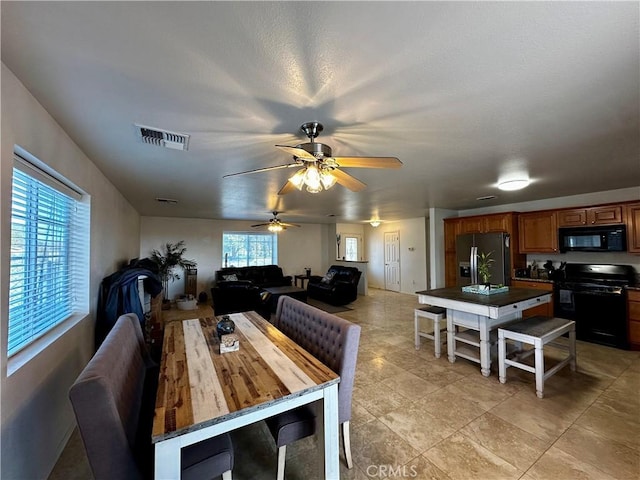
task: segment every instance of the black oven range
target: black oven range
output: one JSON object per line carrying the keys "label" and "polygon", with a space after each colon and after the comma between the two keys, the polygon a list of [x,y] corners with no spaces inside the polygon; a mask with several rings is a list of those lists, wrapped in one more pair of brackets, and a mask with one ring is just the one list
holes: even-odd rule
{"label": "black oven range", "polygon": [[628,348],[628,342],[626,320],[626,287],[635,283],[636,273],[633,267],[628,265],[567,264],[564,273],[564,279],[557,279],[554,285],[555,316],[575,320],[576,324],[576,335],[577,339],[624,349]]}

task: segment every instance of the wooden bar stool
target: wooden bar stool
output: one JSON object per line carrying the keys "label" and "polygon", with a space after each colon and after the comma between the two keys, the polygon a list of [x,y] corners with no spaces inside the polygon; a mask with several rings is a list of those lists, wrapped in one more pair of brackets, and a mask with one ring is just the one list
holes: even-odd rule
{"label": "wooden bar stool", "polygon": [[[501,383],[506,383],[506,370],[510,365],[535,374],[536,386],[536,393],[539,398],[543,398],[544,383],[547,379],[569,363],[572,371],[576,371],[575,322],[567,319],[536,316],[518,321],[498,329],[499,379]],[[553,346],[569,351],[569,356],[553,367],[545,372],[544,365],[544,346],[566,333],[570,336],[568,346],[554,343]],[[532,345],[534,348],[518,355],[512,359],[507,357],[506,340],[511,340]],[[518,361],[531,355],[535,353],[535,366],[531,367]]]}
{"label": "wooden bar stool", "polygon": [[[436,358],[440,358],[441,354],[441,344],[446,341],[446,325],[443,321],[446,317],[446,309],[440,307],[429,306],[421,308],[414,309],[415,339],[415,348],[419,350],[421,342],[420,337],[428,338],[434,341],[434,353]],[[433,333],[422,331],[420,329],[420,318],[425,318],[431,320],[433,323]],[[444,336],[440,335],[444,332]]]}

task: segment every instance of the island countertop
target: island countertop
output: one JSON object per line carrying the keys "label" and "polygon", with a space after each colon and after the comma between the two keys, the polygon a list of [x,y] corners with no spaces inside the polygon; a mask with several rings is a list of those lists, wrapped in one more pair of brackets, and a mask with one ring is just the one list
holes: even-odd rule
{"label": "island countertop", "polygon": [[449,288],[443,288],[419,291],[415,294],[463,302],[490,307],[495,307],[499,308],[527,300],[545,295],[551,293],[540,290],[525,288],[509,287],[509,291],[490,295],[486,295],[462,292],[461,287],[451,287]]}

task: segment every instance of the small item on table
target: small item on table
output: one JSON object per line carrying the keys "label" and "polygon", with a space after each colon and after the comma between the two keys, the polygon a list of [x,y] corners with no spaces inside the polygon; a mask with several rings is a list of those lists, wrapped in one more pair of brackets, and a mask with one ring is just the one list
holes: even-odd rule
{"label": "small item on table", "polygon": [[221,319],[216,325],[216,329],[219,339],[224,335],[233,333],[235,330],[235,324],[228,315],[224,315]]}
{"label": "small item on table", "polygon": [[226,334],[221,336],[220,341],[220,354],[231,352],[239,350],[239,339],[237,334],[232,333],[230,334]]}

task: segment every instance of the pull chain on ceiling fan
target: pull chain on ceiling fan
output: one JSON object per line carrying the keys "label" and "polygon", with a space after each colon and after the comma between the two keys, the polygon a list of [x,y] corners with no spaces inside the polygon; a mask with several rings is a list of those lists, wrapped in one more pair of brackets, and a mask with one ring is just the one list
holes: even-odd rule
{"label": "pull chain on ceiling fan", "polygon": [[308,122],[301,125],[301,130],[306,134],[310,141],[296,146],[276,145],[276,147],[292,155],[295,159],[292,163],[257,169],[226,175],[222,178],[240,175],[263,172],[286,168],[300,168],[279,191],[277,195],[283,195],[305,187],[308,192],[317,193],[323,190],[327,190],[337,183],[355,192],[360,191],[367,186],[363,182],[339,169],[340,167],[355,168],[400,168],[403,164],[397,157],[332,157],[332,149],[327,145],[314,140],[323,130],[323,125],[318,122]]}

